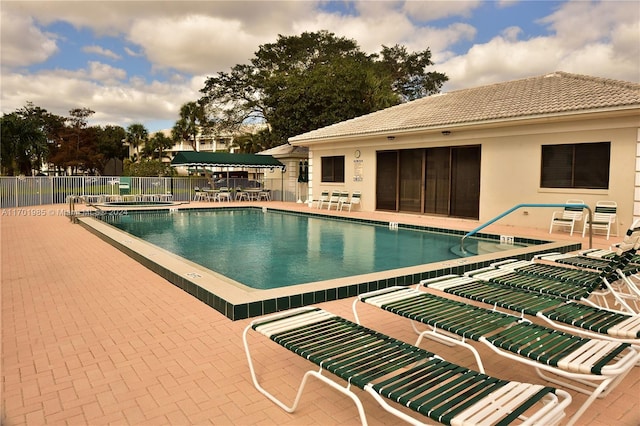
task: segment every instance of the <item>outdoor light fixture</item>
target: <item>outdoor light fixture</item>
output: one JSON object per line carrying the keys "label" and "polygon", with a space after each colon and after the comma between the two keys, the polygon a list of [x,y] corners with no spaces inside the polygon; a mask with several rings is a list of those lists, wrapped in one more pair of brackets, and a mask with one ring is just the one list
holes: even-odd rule
{"label": "outdoor light fixture", "polygon": [[445,130],[446,131],[442,131],[442,135],[447,136],[451,134],[451,131]]}

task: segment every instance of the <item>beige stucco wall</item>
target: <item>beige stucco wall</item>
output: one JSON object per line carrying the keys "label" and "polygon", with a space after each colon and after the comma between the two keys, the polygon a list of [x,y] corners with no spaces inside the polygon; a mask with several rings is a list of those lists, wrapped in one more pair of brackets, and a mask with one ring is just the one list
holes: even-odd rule
{"label": "beige stucco wall", "polygon": [[[362,191],[362,210],[375,211],[376,152],[385,149],[406,149],[424,147],[481,145],[480,223],[484,223],[518,204],[527,203],[563,203],[568,199],[578,198],[593,207],[598,200],[615,200],[618,204],[621,233],[631,223],[634,212],[634,199],[638,196],[636,170],[640,154],[639,147],[640,115],[626,113],[617,117],[611,114],[585,115],[574,121],[564,118],[548,119],[541,122],[528,124],[503,123],[500,127],[491,128],[475,126],[451,128],[451,134],[443,135],[440,131],[427,133],[396,133],[391,141],[386,135],[353,138],[310,144],[310,173],[309,198],[317,199],[323,189],[356,191]],[[602,142],[611,141],[611,162],[609,190],[540,189],[541,145],[548,144]],[[499,223],[547,229],[554,208],[527,208],[514,212],[502,219]],[[320,173],[320,157],[345,155],[345,183],[322,183]],[[356,171],[362,173],[362,181],[353,178]],[[358,159],[354,154],[356,150],[361,151]]]}

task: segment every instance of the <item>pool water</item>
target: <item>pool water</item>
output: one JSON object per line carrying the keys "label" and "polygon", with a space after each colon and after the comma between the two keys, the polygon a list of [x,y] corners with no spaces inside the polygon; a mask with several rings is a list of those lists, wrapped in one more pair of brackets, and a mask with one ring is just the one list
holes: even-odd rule
{"label": "pool water", "polygon": [[[108,216],[103,219],[116,227],[146,241],[255,289],[268,289],[401,268],[458,258],[461,235],[402,229],[392,230],[387,226],[266,210],[252,209],[217,209],[204,211],[136,212],[121,216]],[[465,240],[465,249],[471,254],[477,253],[478,239]]]}

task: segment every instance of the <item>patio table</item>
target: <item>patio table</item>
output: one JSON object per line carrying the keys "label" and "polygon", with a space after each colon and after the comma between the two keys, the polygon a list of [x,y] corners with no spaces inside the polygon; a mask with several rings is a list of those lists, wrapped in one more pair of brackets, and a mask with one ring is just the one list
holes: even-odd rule
{"label": "patio table", "polygon": [[204,192],[208,201],[218,201],[219,199],[218,195],[220,192],[219,190],[211,189],[203,189],[202,192]]}
{"label": "patio table", "polygon": [[259,195],[261,191],[260,189],[246,189],[245,192],[247,193],[249,201],[250,200],[255,200],[257,201],[259,197]]}

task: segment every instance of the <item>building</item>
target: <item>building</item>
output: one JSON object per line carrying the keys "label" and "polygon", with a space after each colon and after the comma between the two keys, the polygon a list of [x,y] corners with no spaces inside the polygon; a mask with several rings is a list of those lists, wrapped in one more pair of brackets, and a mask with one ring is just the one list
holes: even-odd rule
{"label": "building", "polygon": [[[245,124],[241,125],[239,131],[233,134],[206,134],[199,133],[196,137],[195,146],[189,141],[184,140],[177,142],[169,149],[164,152],[163,162],[169,163],[177,152],[186,151],[209,152],[235,152],[237,148],[234,143],[237,137],[246,134],[254,134],[266,127],[265,124],[254,123],[252,124]],[[144,150],[144,142],[136,148],[125,141],[124,145],[129,147],[129,158],[135,158],[138,154]],[[172,138],[172,129],[159,130],[168,138]],[[151,138],[157,131],[148,136]]]}
{"label": "building", "polygon": [[261,155],[270,155],[277,159],[287,167],[282,172],[274,169],[264,176],[264,186],[269,189],[275,194],[282,193],[277,199],[284,201],[295,201],[306,202],[308,191],[307,183],[304,179],[300,179],[301,167],[306,167],[305,171],[308,170],[308,149],[305,147],[299,147],[293,146],[287,143],[266,150],[259,153]]}
{"label": "building", "polygon": [[[309,196],[317,200],[322,190],[362,191],[362,209],[449,216],[486,222],[519,204],[558,204],[577,198],[592,206],[599,200],[612,200],[617,202],[621,230],[628,226],[634,218],[640,218],[640,84],[561,72],[434,95],[332,125],[290,138],[291,145],[309,147]],[[537,207],[518,210],[502,219],[500,223],[539,228],[549,227],[552,209]]]}

